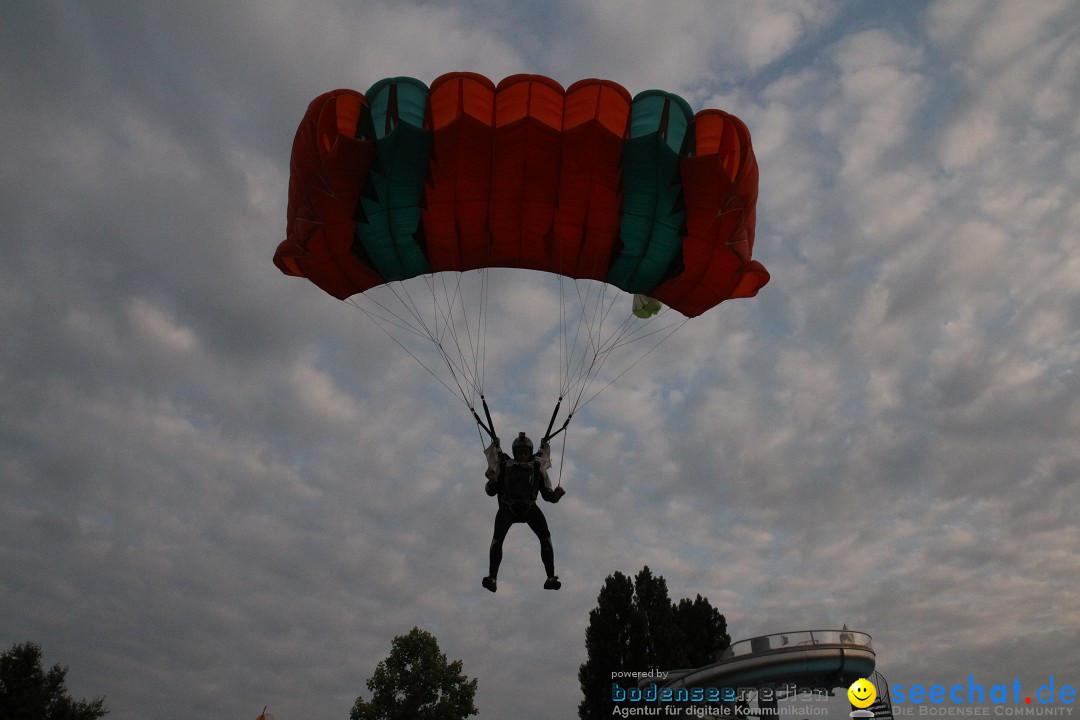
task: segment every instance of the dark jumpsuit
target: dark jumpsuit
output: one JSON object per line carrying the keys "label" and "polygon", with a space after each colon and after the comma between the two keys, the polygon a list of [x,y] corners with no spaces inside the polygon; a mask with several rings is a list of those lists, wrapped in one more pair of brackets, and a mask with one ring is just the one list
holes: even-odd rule
{"label": "dark jumpsuit", "polygon": [[[549,530],[544,514],[536,502],[536,493],[540,494],[548,502],[557,502],[560,496],[547,487],[546,476],[541,472],[540,453],[534,454],[526,463],[521,463],[500,452],[499,457],[499,468],[496,478],[486,483],[485,490],[489,496],[499,496],[499,508],[495,518],[493,537],[489,552],[489,576],[496,579],[503,553],[503,542],[511,526],[516,523],[526,523],[538,538],[541,546],[541,556],[548,578],[554,577],[554,553]],[[534,481],[531,496],[513,496],[508,492],[507,479],[514,465],[531,464]]]}

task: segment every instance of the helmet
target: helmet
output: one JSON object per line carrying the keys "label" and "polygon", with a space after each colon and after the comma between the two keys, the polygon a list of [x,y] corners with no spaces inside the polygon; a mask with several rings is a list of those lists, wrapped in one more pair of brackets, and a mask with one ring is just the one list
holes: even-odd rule
{"label": "helmet", "polygon": [[520,451],[526,451],[530,457],[533,453],[533,442],[527,437],[525,432],[520,432],[517,438],[513,441],[512,448],[512,452],[515,457],[517,457]]}

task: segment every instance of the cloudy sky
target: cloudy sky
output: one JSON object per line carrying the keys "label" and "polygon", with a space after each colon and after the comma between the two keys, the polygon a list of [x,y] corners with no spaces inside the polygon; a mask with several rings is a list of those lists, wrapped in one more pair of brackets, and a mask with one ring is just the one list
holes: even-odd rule
{"label": "cloudy sky", "polygon": [[[899,3],[558,1],[544,5],[458,0],[387,2],[74,3],[4,3],[0,32],[0,646],[32,640],[70,670],[69,685],[77,697],[104,695],[115,719],[232,717],[344,718],[394,636],[422,626],[478,680],[481,717],[573,718],[588,613],[607,574],[651,566],[677,599],[703,594],[726,615],[732,637],[845,624],[871,634],[888,682],[1062,683],[1080,684],[1080,525],[1080,115],[1080,5],[1070,0]],[[483,447],[468,412],[354,308],[276,270],[270,259],[284,232],[290,141],[310,99],[331,88],[365,89],[383,76],[410,75],[428,82],[448,70],[475,70],[497,80],[520,71],[547,74],[565,85],[584,77],[612,78],[634,93],[657,86],[738,115],[750,126],[762,172],[755,255],[773,275],[757,299],[731,301],[694,320],[580,412],[554,454],[568,496],[547,510],[563,591],[545,593],[535,538],[521,525],[510,532],[497,595],[481,589],[495,503],[482,492]],[[534,307],[499,339],[487,380],[499,427],[539,435],[555,398],[542,366],[522,366],[557,315]]]}

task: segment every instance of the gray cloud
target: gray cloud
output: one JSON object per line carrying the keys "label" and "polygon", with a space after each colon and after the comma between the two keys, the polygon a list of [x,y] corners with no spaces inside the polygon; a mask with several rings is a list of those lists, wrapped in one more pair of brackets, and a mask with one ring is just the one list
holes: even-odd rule
{"label": "gray cloud", "polygon": [[[1072,516],[1080,467],[1078,445],[1080,166],[1076,161],[1077,49],[1073,3],[935,3],[903,12],[802,4],[664,7],[569,3],[539,18],[523,5],[380,3],[246,4],[210,9],[35,4],[0,10],[1,153],[0,318],[0,643],[39,641],[49,661],[67,664],[76,696],[106,695],[113,717],[256,715],[265,704],[279,717],[344,716],[395,635],[420,624],[481,683],[478,704],[485,716],[572,717],[587,617],[605,575],[651,565],[678,598],[703,593],[727,616],[734,637],[845,623],[873,634],[881,670],[891,682],[1012,681],[1077,680],[1075,588],[1080,542]],[[497,79],[517,71],[546,72],[567,83],[590,74],[614,78],[634,91],[664,85],[748,121],[763,172],[756,253],[774,275],[758,299],[732,302],[693,321],[582,410],[554,452],[568,496],[548,513],[564,590],[545,594],[534,539],[523,527],[512,530],[496,597],[480,589],[494,506],[481,492],[482,444],[466,410],[355,309],[275,270],[269,259],[283,234],[290,139],[307,103],[320,92],[407,73],[428,80],[449,69],[475,69]],[[514,319],[490,336],[488,385],[500,431],[540,434],[557,396],[557,373],[545,354],[554,322],[552,284],[497,286],[491,302]]]}

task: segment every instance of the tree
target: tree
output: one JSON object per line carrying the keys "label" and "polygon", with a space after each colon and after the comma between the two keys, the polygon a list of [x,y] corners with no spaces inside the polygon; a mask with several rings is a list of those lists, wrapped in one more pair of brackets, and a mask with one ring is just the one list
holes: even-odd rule
{"label": "tree", "polygon": [[684,597],[674,609],[675,623],[681,630],[683,639],[682,647],[686,667],[698,667],[714,662],[718,651],[726,650],[732,641],[727,631],[726,618],[704,598],[699,593],[693,602]]}
{"label": "tree", "polygon": [[441,653],[437,640],[432,634],[415,627],[407,634],[393,638],[391,654],[378,664],[372,677],[365,683],[372,696],[370,702],[358,697],[351,711],[350,720],[461,720],[477,713],[474,701],[477,685],[477,679],[468,680],[462,673],[462,661],[448,662],[445,654]]}
{"label": "tree", "polygon": [[630,578],[617,571],[607,578],[599,593],[597,607],[590,611],[586,635],[587,661],[579,667],[579,682],[585,698],[579,705],[579,715],[583,720],[588,718],[611,717],[612,705],[610,694],[606,692],[612,682],[613,672],[631,666],[634,620],[633,585]]}
{"label": "tree", "polygon": [[91,701],[76,701],[70,696],[65,683],[68,668],[57,665],[46,671],[42,664],[43,651],[36,643],[28,642],[14,647],[0,656],[0,718],[7,720],[97,720],[109,712],[102,697]]}
{"label": "tree", "polygon": [[669,596],[666,580],[661,576],[654,576],[648,566],[644,566],[635,578],[634,585],[635,613],[640,639],[635,643],[637,650],[635,659],[640,669],[682,667],[686,664],[682,653],[683,631],[675,622],[675,609]]}
{"label": "tree", "polygon": [[699,594],[693,602],[684,598],[677,605],[671,602],[665,578],[654,576],[646,565],[633,580],[617,571],[607,578],[599,593],[597,606],[590,613],[586,636],[587,661],[579,667],[579,681],[584,697],[577,712],[582,720],[611,717],[613,713],[612,686],[626,687],[637,683],[629,675],[620,681],[619,672],[645,672],[706,665],[730,645],[724,616]]}

